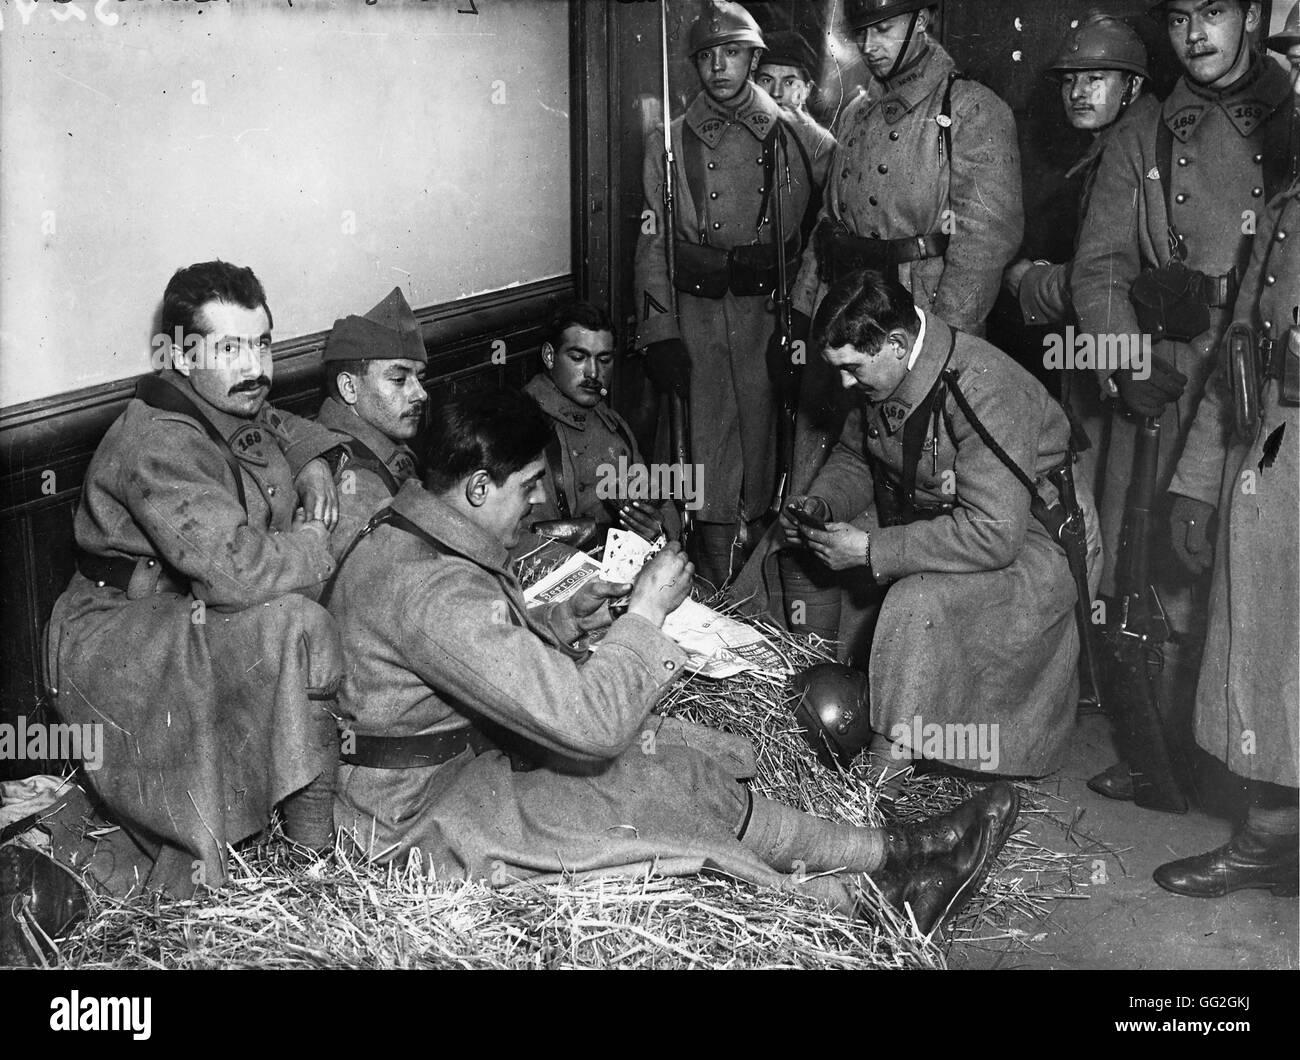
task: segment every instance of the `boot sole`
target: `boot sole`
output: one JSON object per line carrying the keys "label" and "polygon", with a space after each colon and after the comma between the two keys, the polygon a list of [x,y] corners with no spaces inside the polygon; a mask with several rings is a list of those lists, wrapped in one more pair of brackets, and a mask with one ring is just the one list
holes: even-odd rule
{"label": "boot sole", "polygon": [[1247,890],[1269,890],[1274,897],[1300,897],[1300,885],[1285,882],[1271,883],[1267,881],[1242,883],[1238,885],[1212,891],[1181,888],[1154,879],[1157,885],[1168,892],[1181,896],[1212,899],[1221,898],[1238,891]]}

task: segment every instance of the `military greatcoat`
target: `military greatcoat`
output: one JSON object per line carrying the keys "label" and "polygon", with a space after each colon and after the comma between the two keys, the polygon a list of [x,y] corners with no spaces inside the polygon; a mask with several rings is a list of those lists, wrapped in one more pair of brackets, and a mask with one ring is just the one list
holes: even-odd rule
{"label": "military greatcoat", "polygon": [[[1099,340],[1111,336],[1142,336],[1129,291],[1143,269],[1165,265],[1170,259],[1168,228],[1171,220],[1185,239],[1188,267],[1214,277],[1245,269],[1270,186],[1285,170],[1286,119],[1291,95],[1287,75],[1272,58],[1259,57],[1249,74],[1224,94],[1212,95],[1181,78],[1159,112],[1144,114],[1116,129],[1103,155],[1074,262],[1071,291],[1081,330]],[[1166,490],[1184,444],[1232,310],[1231,306],[1210,308],[1210,328],[1189,342],[1155,341],[1152,352],[1182,372],[1189,380],[1180,399],[1167,405],[1162,418],[1158,489]],[[1112,594],[1124,506],[1131,474],[1135,432],[1133,422],[1116,406],[1112,406],[1109,446],[1100,506],[1106,558],[1101,590]],[[1172,131],[1173,145],[1169,177],[1173,217],[1166,210],[1156,132],[1161,121]],[[1114,368],[1097,371],[1103,382]]]}
{"label": "military greatcoat", "polygon": [[[932,41],[925,55],[887,84],[873,78],[865,93],[850,103],[834,127],[838,143],[831,161],[820,220],[841,221],[855,237],[897,239],[943,233],[951,239],[945,256],[900,264],[897,272],[919,307],[968,332],[980,334],[1000,289],[1003,272],[1021,243],[1024,227],[1018,142],[1013,112],[996,94],[978,82],[959,78],[951,84],[950,140],[939,120],[955,63],[941,46]],[[847,411],[833,371],[812,351],[804,374],[796,449],[794,492],[801,492],[824,460]],[[793,295],[793,308],[811,318],[825,293],[814,246],[807,247]]]}
{"label": "military greatcoat", "polygon": [[503,546],[441,499],[408,481],[392,506],[436,542],[436,546],[404,530],[382,525],[343,564],[330,605],[339,622],[347,666],[339,709],[358,736],[408,736],[464,730],[472,724],[515,752],[466,750],[442,764],[398,769],[342,764],[336,795],[336,822],[384,860],[403,859],[417,847],[427,868],[452,878],[484,879],[496,884],[557,873],[644,870],[652,861],[662,873],[686,873],[710,866],[741,878],[780,887],[782,878],[736,840],[747,814],[747,794],[736,778],[753,775],[753,753],[747,741],[723,736],[699,729],[676,727],[649,713],[680,675],[685,656],[669,638],[637,615],[616,619],[594,655],[576,650],[553,605],[540,616],[529,616]]}
{"label": "military greatcoat", "polygon": [[[692,461],[705,467],[703,505],[696,518],[710,522],[733,523],[742,509],[746,519],[755,519],[768,509],[775,480],[776,405],[764,354],[776,323],[767,296],[740,296],[730,291],[715,299],[678,291],[676,319],[670,313],[672,290],[668,277],[665,242],[663,128],[647,138],[644,166],[645,207],[655,218],[642,228],[635,259],[636,295],[639,318],[637,349],[665,339],[681,338],[691,358],[690,411]],[[791,147],[777,169],[783,195],[784,240],[796,239],[811,194],[824,179],[833,142],[821,127],[789,119],[771,97],[750,83],[734,112],[723,108],[701,92],[670,128],[677,163],[674,175],[676,240],[725,250],[749,244],[773,244],[774,208],[765,181],[764,148],[780,123],[785,126]],[[802,143],[808,167],[794,141]]]}
{"label": "military greatcoat", "polygon": [[[1208,634],[1196,693],[1196,741],[1241,776],[1296,788],[1300,690],[1296,662],[1300,638],[1300,587],[1296,559],[1300,549],[1300,409],[1280,403],[1279,381],[1270,380],[1263,391],[1260,428],[1249,442],[1239,442],[1230,434],[1234,417],[1225,364],[1221,360],[1209,382],[1169,489],[1219,507]],[[1234,317],[1256,329],[1258,335],[1283,342],[1300,315],[1300,185],[1275,202],[1260,227]]]}
{"label": "military greatcoat", "polygon": [[226,847],[266,828],[273,806],[337,764],[337,724],[321,700],[333,696],[343,672],[336,630],[327,613],[313,599],[334,568],[320,527],[292,528],[297,470],[338,442],[327,430],[266,405],[252,421],[231,416],[204,402],[184,378],[170,370],[163,373],[228,440],[237,459],[248,508],[241,507],[232,470],[216,444],[195,419],[132,399],[102,440],[89,467],[75,521],[76,544],[91,555],[137,561],[126,592],[76,573],[56,603],[47,629],[47,667],[61,720],[103,726],[103,762],[85,777],[118,823],[159,858],[150,883],[183,895],[199,883],[217,887],[225,877]]}
{"label": "military greatcoat", "polygon": [[[330,396],[323,401],[317,419],[317,424],[337,433],[346,455],[336,466],[335,477],[339,495],[339,519],[331,535],[330,548],[332,556],[337,560],[373,514],[389,502],[404,481],[416,475],[416,460],[413,452],[406,444],[392,440],[375,427],[363,420],[348,405]],[[371,455],[384,469],[370,465]]]}
{"label": "military greatcoat", "polygon": [[[1078,641],[1073,610],[1076,595],[1064,552],[1031,515],[1029,491],[984,442],[948,392],[937,435],[929,428],[916,479],[918,503],[956,502],[951,514],[906,525],[880,526],[868,454],[894,482],[902,478],[902,425],[935,383],[945,362],[959,372],[958,385],[990,435],[1032,480],[1066,458],[1070,427],[1061,407],[1029,373],[984,340],[958,332],[948,361],[954,331],[929,313],[921,353],[899,388],[884,403],[859,402],[850,412],[840,440],[808,492],[827,501],[835,518],[870,532],[871,571],[878,585],[888,585],[869,641],[853,596],[846,593],[841,630],[843,653],[860,666],[869,659],[872,729],[887,739],[900,724],[909,734],[930,723],[997,725],[998,774],[1039,776],[1053,769],[1073,726],[1077,700]],[[1089,568],[1099,569],[1100,547],[1090,493],[1082,483],[1079,492],[1089,530]],[[970,759],[945,759],[962,768],[978,768]]]}

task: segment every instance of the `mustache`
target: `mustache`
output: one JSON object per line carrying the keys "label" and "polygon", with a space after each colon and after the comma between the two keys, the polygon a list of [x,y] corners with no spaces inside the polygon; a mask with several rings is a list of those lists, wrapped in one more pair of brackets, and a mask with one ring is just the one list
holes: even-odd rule
{"label": "mustache", "polygon": [[270,380],[266,375],[261,375],[255,379],[243,381],[232,386],[228,392],[231,395],[244,392],[253,391],[262,388],[268,388],[272,385]]}

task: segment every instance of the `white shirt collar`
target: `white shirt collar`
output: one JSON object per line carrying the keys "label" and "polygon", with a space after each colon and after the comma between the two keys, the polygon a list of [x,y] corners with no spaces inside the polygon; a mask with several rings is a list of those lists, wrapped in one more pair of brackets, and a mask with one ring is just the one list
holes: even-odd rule
{"label": "white shirt collar", "polygon": [[920,328],[914,344],[910,352],[906,368],[910,371],[914,366],[920,355],[926,334],[926,317],[923,311],[919,307],[915,307],[915,311],[920,322]]}

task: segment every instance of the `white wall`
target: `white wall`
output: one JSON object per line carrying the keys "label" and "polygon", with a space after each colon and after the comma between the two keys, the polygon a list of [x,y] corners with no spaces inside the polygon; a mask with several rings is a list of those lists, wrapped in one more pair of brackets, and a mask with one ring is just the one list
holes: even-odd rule
{"label": "white wall", "polygon": [[158,306],[168,277],[178,266],[218,257],[254,268],[268,291],[278,340],[328,328],[337,316],[366,310],[397,283],[415,308],[570,272],[568,5],[560,0],[346,0],[235,0],[198,4],[136,0],[16,3],[3,0],[0,18],[0,406],[146,372]]}

